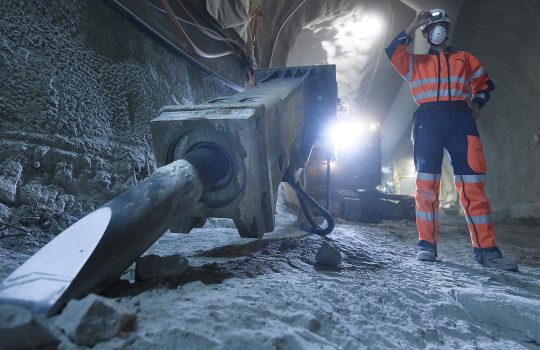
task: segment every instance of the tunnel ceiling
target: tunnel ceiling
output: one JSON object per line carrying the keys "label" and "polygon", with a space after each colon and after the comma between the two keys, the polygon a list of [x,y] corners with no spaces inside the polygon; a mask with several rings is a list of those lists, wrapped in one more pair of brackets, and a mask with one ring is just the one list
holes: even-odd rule
{"label": "tunnel ceiling", "polygon": [[[339,81],[341,95],[346,92],[346,98],[355,103],[357,109],[377,118],[383,122],[383,150],[390,161],[409,133],[413,113],[416,107],[412,101],[409,88],[391,68],[385,56],[379,61],[378,55],[391,38],[407,26],[417,10],[436,7],[448,9],[454,24],[451,34],[451,43],[455,48],[469,51],[482,61],[496,87],[491,100],[482,111],[482,117],[478,122],[489,167],[488,193],[492,198],[492,206],[497,217],[540,218],[540,118],[536,102],[540,97],[540,71],[536,63],[540,61],[540,49],[536,43],[539,31],[540,2],[532,0],[518,2],[479,0],[474,2],[457,0],[415,0],[389,1],[391,13],[383,1],[310,1],[310,7],[302,6],[303,1],[262,1],[262,8],[269,18],[265,18],[264,29],[261,33],[261,64],[274,66],[289,64],[297,65],[338,63],[338,78],[347,77]],[[347,52],[356,45],[340,42],[339,26],[354,14],[359,17],[372,11],[378,13],[388,20],[384,33],[370,49]],[[425,52],[427,48],[424,40],[416,40],[413,46],[416,53]],[[297,6],[300,6],[283,27],[273,50],[273,44],[283,22]]]}
{"label": "tunnel ceiling", "polygon": [[337,75],[340,97],[349,104],[353,115],[357,117],[372,120],[383,121],[402,83],[401,79],[394,71],[384,53],[384,48],[393,35],[397,34],[409,19],[407,15],[412,16],[415,12],[402,3],[386,1],[373,4],[367,2],[361,6],[337,16],[321,18],[309,23],[301,32],[288,54],[287,65],[335,64],[337,68]]}
{"label": "tunnel ceiling", "polygon": [[399,32],[413,14],[413,10],[399,1],[360,1],[342,0],[333,2],[323,1],[262,1],[261,5],[265,20],[260,32],[261,58],[260,62],[262,66],[284,66],[326,64],[336,64],[340,97],[349,103],[352,110],[359,115],[382,122],[401,84],[400,77],[396,76],[383,53],[385,42]]}

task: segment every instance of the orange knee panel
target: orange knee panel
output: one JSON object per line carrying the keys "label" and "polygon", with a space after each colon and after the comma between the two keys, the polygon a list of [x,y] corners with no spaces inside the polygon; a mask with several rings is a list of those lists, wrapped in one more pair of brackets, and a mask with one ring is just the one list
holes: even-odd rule
{"label": "orange knee panel", "polygon": [[438,240],[438,211],[439,205],[440,175],[436,174],[422,174],[426,177],[429,178],[433,175],[432,179],[436,179],[435,181],[422,179],[420,173],[416,181],[416,222],[419,234],[419,240],[423,240],[431,243],[436,244]]}
{"label": "orange knee panel", "polygon": [[[473,247],[478,248],[490,248],[495,246],[495,237],[493,225],[490,223],[488,224],[474,224],[476,225],[469,224],[468,226]],[[477,243],[477,233],[478,235],[478,240],[480,244]]]}
{"label": "orange knee panel", "polygon": [[435,244],[438,242],[438,220],[428,220],[422,219],[417,216],[416,221],[417,226],[419,235],[419,240],[423,240]]}
{"label": "orange knee panel", "polygon": [[495,237],[493,225],[491,221],[491,211],[489,201],[484,191],[484,175],[481,174],[477,175],[464,175],[456,176],[456,184],[467,220],[472,244],[476,248],[489,248],[495,246]]}
{"label": "orange knee panel", "polygon": [[491,211],[489,201],[484,191],[484,183],[456,183],[456,184],[460,197],[464,210],[468,211],[469,214],[473,216],[489,215]]}
{"label": "orange knee panel", "polygon": [[416,192],[415,196],[416,200],[416,210],[425,211],[431,212],[433,209],[438,210],[439,204],[439,199],[440,181],[432,181],[416,180]]}

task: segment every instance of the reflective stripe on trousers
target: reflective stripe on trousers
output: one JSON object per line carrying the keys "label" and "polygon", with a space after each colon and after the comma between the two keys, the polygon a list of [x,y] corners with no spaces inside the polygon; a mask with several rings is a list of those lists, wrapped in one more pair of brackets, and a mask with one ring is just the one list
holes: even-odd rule
{"label": "reflective stripe on trousers", "polygon": [[455,181],[466,217],[473,247],[485,249],[495,247],[495,237],[491,217],[490,205],[484,191],[485,174],[486,170],[485,160],[476,124],[468,111],[460,110],[459,105],[454,105],[450,102],[439,103],[442,109],[420,108],[416,113],[412,132],[414,159],[417,172],[416,185],[416,221],[418,228],[420,244],[432,244],[436,246],[438,239],[438,214],[441,165],[444,151],[448,151],[455,176]]}
{"label": "reflective stripe on trousers", "polygon": [[485,175],[482,174],[478,175],[457,175],[454,177],[468,225],[472,244],[474,248],[490,248],[495,246],[495,238],[493,226],[491,219],[491,212],[489,202],[484,191],[484,183]]}
{"label": "reflective stripe on trousers", "polygon": [[436,245],[438,240],[438,216],[439,202],[440,180],[441,174],[436,174],[424,173],[418,172],[416,178],[416,194],[415,198],[416,202],[416,222],[419,233],[419,240],[428,242],[432,244]]}

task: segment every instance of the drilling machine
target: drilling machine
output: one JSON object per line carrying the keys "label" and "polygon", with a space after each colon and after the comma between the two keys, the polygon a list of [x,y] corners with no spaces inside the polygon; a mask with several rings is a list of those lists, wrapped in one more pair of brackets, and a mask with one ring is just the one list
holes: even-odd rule
{"label": "drilling machine", "polygon": [[[207,217],[231,218],[241,236],[258,238],[274,230],[278,186],[283,181],[289,182],[298,193],[301,205],[316,205],[298,184],[299,171],[306,165],[314,143],[329,120],[336,118],[337,90],[335,65],[265,69],[255,71],[255,86],[233,96],[213,100],[197,106],[172,106],[163,108],[157,118],[151,121],[151,129],[158,168],[154,174],[75,223],[46,245],[17,269],[0,284],[0,302],[19,304],[29,309],[38,317],[46,317],[59,313],[69,300],[82,297],[91,292],[99,292],[112,283],[166,231],[185,232],[202,225]],[[327,222],[327,228],[315,227],[327,234],[333,227],[331,216],[321,208]]]}
{"label": "drilling machine", "polygon": [[373,121],[366,118],[351,118],[346,107],[338,111],[338,120],[327,128],[327,134],[316,143],[311,154],[309,163],[305,166],[305,183],[309,184],[309,191],[319,198],[326,197],[326,209],[334,216],[353,221],[377,223],[383,220],[415,220],[415,208],[414,197],[387,193],[379,191],[382,180],[382,163],[381,142],[382,137],[379,123]]}

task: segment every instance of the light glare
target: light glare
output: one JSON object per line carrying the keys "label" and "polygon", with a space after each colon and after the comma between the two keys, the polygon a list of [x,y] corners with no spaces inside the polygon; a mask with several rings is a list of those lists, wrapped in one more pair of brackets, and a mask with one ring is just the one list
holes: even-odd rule
{"label": "light glare", "polygon": [[414,161],[412,158],[409,162],[409,169],[410,173],[412,176],[416,176],[416,168],[414,162]]}
{"label": "light glare", "polygon": [[361,135],[363,130],[362,125],[357,122],[348,122],[346,123],[339,123],[335,125],[332,129],[330,134],[331,140],[335,148],[340,149],[345,149],[349,148],[355,144]]}
{"label": "light glare", "polygon": [[348,149],[359,143],[364,137],[366,132],[372,132],[378,129],[378,123],[364,123],[357,121],[342,121],[335,124],[330,128],[329,137],[332,144],[336,150],[341,150]]}
{"label": "light glare", "polygon": [[381,19],[375,16],[371,15],[365,15],[362,20],[357,23],[352,26],[354,26],[353,30],[355,35],[359,35],[363,37],[374,37],[378,35],[382,30],[384,25]]}

